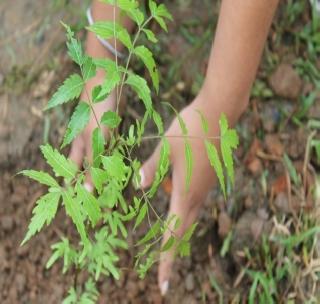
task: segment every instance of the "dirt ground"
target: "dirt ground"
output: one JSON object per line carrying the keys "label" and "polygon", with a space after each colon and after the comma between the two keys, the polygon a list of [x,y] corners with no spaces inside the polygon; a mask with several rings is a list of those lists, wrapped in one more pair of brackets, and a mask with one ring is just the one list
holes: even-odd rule
{"label": "dirt ground", "polygon": [[[301,202],[295,196],[288,198],[287,172],[282,162],[282,157],[286,152],[300,173],[305,159],[305,148],[309,134],[304,125],[298,126],[290,121],[298,106],[299,97],[315,92],[317,98],[307,113],[307,119],[320,118],[320,95],[313,82],[299,73],[293,67],[298,54],[305,52],[304,46],[297,52],[292,45],[290,33],[284,30],[280,39],[275,32],[280,30],[274,24],[269,38],[264,58],[258,73],[258,83],[254,87],[249,109],[242,117],[237,129],[241,138],[241,145],[236,154],[236,176],[235,187],[226,204],[217,188],[213,190],[199,216],[199,226],[192,242],[192,256],[177,260],[169,292],[165,299],[161,299],[156,282],[156,267],[152,268],[144,281],[140,281],[132,269],[134,263],[135,247],[121,254],[121,265],[124,274],[118,282],[110,279],[99,282],[100,303],[219,303],[219,293],[213,286],[210,278],[214,277],[224,295],[223,303],[228,303],[237,297],[246,304],[246,292],[251,283],[248,278],[240,275],[245,264],[239,257],[244,248],[251,248],[260,241],[262,234],[272,231],[274,214],[289,214],[292,208],[300,209]],[[71,274],[62,275],[62,268],[59,263],[49,270],[44,269],[51,252],[49,247],[62,235],[73,236],[74,229],[61,210],[53,223],[25,246],[19,246],[27,227],[35,201],[45,191],[42,187],[15,173],[27,168],[46,170],[46,166],[39,152],[39,145],[46,141],[58,146],[63,135],[71,107],[43,114],[42,110],[55,88],[74,67],[68,58],[63,44],[64,32],[58,21],[63,20],[81,27],[85,22],[83,14],[85,5],[79,1],[63,1],[3,0],[0,5],[0,303],[8,304],[41,303],[60,303],[72,282]],[[170,5],[175,21],[171,24],[169,35],[160,34],[161,48],[155,50],[163,79],[160,99],[169,101],[179,110],[195,96],[203,78],[219,7],[210,1],[176,1]],[[168,178],[154,201],[154,205],[161,215],[167,209],[170,192],[170,181]],[[140,113],[128,100],[123,127]],[[231,230],[233,235],[227,254],[222,258],[220,253],[225,238]],[[134,235],[128,235],[129,241],[133,243],[147,228],[147,224]],[[142,158],[148,157],[153,147],[145,145],[140,152]],[[319,172],[320,165],[313,154],[310,161],[315,171]],[[308,196],[306,209],[314,211],[315,202]],[[158,106],[169,124],[171,117]],[[307,22],[308,16],[302,15],[302,22]],[[320,59],[316,60],[316,69],[320,68]],[[276,21],[282,18],[283,6]],[[167,49],[168,53],[164,55],[162,49]]]}

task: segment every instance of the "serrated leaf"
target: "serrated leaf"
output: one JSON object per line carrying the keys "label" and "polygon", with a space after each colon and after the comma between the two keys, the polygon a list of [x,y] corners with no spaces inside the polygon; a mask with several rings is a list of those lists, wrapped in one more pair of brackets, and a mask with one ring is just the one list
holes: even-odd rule
{"label": "serrated leaf", "polygon": [[134,230],[139,226],[145,217],[147,213],[148,210],[148,206],[146,201],[141,208],[136,219],[136,221],[134,226]]}
{"label": "serrated leaf", "polygon": [[77,183],[76,190],[80,200],[83,202],[83,210],[85,211],[89,218],[92,224],[93,228],[100,219],[102,215],[101,212],[97,199],[90,193],[81,185]]}
{"label": "serrated leaf", "polygon": [[153,183],[149,191],[148,196],[149,197],[151,198],[155,193],[167,172],[168,172],[170,163],[169,152],[170,154],[170,145],[167,139],[163,137],[162,141],[162,145],[160,151],[160,156]]}
{"label": "serrated leaf", "polygon": [[101,118],[101,123],[109,128],[117,128],[121,121],[121,119],[117,113],[112,111],[106,111]]}
{"label": "serrated leaf", "polygon": [[132,49],[132,42],[130,36],[128,32],[124,27],[117,23],[112,21],[98,21],[86,28],[96,34],[98,36],[104,39],[109,39],[114,37],[117,39],[125,46],[130,50]]}
{"label": "serrated leaf", "polygon": [[83,64],[82,71],[83,80],[86,82],[87,81],[96,75],[96,66],[94,63],[92,58],[88,56],[87,55]]}
{"label": "serrated leaf", "polygon": [[100,165],[101,161],[100,154],[101,156],[104,152],[105,140],[105,138],[100,128],[96,127],[98,128],[95,128],[92,134],[92,141],[93,159],[93,164],[96,168],[97,167]]}
{"label": "serrated leaf", "polygon": [[129,17],[139,25],[141,25],[142,24],[144,20],[144,16],[140,9],[138,8],[139,4],[137,1],[129,0],[102,0],[105,2],[109,3],[109,4],[118,6],[121,10],[125,12]]}
{"label": "serrated leaf", "polygon": [[184,136],[187,136],[188,135],[188,131],[185,123],[180,114],[171,104],[167,102],[163,102],[164,105],[166,105],[171,108],[174,112],[178,121],[179,125]]}
{"label": "serrated leaf", "polygon": [[110,156],[102,156],[101,159],[104,167],[110,176],[113,177],[117,178],[119,180],[123,180],[125,176],[126,170],[127,172],[127,167],[123,161],[122,157],[120,156],[121,155],[116,153]]}
{"label": "serrated leaf", "polygon": [[228,128],[228,124],[226,116],[222,113],[220,120],[219,119],[221,143],[220,144],[221,148],[221,152],[225,167],[226,167],[228,175],[232,184],[234,183],[234,171],[233,158],[232,149],[233,149],[237,147],[239,142],[237,134],[235,130],[231,129]]}
{"label": "serrated leaf", "polygon": [[84,57],[81,44],[78,40],[74,38],[74,33],[69,26],[61,21],[61,23],[65,28],[67,32],[66,35],[68,40],[67,42],[68,54],[72,60],[80,66],[83,64],[84,58]]}
{"label": "serrated leaf", "polygon": [[64,82],[58,89],[54,95],[53,95],[45,109],[47,110],[72,100],[79,97],[82,91],[84,84],[83,80],[78,74],[74,74],[70,76],[64,81]]}
{"label": "serrated leaf", "polygon": [[74,178],[78,170],[76,164],[74,163],[69,159],[67,159],[55,149],[54,149],[48,144],[40,146],[42,153],[47,161],[47,162],[52,168],[56,176],[61,176],[69,179]]}
{"label": "serrated leaf", "polygon": [[102,101],[107,98],[107,97],[111,92],[111,91],[115,89],[116,86],[120,83],[121,79],[120,73],[119,73],[117,69],[109,69],[108,71],[107,69],[107,74],[103,83],[101,86],[101,89],[95,101],[95,102]]}
{"label": "serrated leaf", "polygon": [[40,183],[46,185],[50,187],[59,187],[59,185],[53,177],[52,177],[47,173],[42,171],[28,170],[24,170],[20,172],[20,173],[30,178],[35,180]]}
{"label": "serrated leaf", "polygon": [[126,85],[127,84],[136,92],[138,96],[144,103],[147,112],[151,112],[152,108],[152,103],[150,90],[148,86],[146,81],[141,77],[135,74],[131,73],[129,73],[129,75],[126,81]]}
{"label": "serrated leaf", "polygon": [[211,165],[214,169],[218,178],[220,186],[223,192],[225,199],[226,197],[226,189],[224,177],[223,169],[218,152],[215,146],[209,142],[205,140],[205,144],[207,152],[208,157]]}
{"label": "serrated leaf", "polygon": [[193,223],[187,230],[183,236],[182,239],[184,241],[189,241],[191,238],[198,224],[197,223]]}
{"label": "serrated leaf", "polygon": [[84,129],[88,123],[90,119],[90,107],[87,103],[83,102],[80,102],[75,109],[72,115],[67,128],[61,148],[62,148],[71,143]]}
{"label": "serrated leaf", "polygon": [[187,140],[185,140],[184,146],[185,150],[185,154],[186,170],[186,181],[185,179],[186,186],[186,190],[188,191],[190,187],[191,179],[193,168],[193,158],[192,149],[189,141]]}
{"label": "serrated leaf", "polygon": [[72,221],[75,225],[83,243],[85,246],[88,245],[89,240],[88,240],[84,223],[84,219],[81,213],[81,206],[78,200],[73,198],[72,193],[70,189],[66,190],[68,191],[63,192],[62,196],[65,207],[66,213],[71,217]]}
{"label": "serrated leaf", "polygon": [[160,231],[161,226],[159,220],[157,220],[157,222],[149,229],[147,233],[143,238],[139,240],[137,244],[138,246],[143,244],[149,241],[150,239],[155,238],[157,237]]}
{"label": "serrated leaf", "polygon": [[105,171],[99,168],[90,167],[90,172],[93,183],[99,194],[101,194],[103,185],[106,181],[108,178],[108,172]]}
{"label": "serrated leaf", "polygon": [[163,122],[161,117],[157,111],[153,110],[152,117],[153,117],[153,121],[154,121],[157,127],[158,131],[158,135],[162,135],[164,132]]}
{"label": "serrated leaf", "polygon": [[157,93],[159,92],[159,73],[154,59],[151,51],[146,47],[142,45],[141,45],[134,48],[134,53],[137,57],[141,59],[147,68],[151,77],[153,85]]}
{"label": "serrated leaf", "polygon": [[147,29],[143,29],[143,31],[146,35],[148,40],[154,43],[157,43],[158,41],[158,40],[155,35],[151,30]]}
{"label": "serrated leaf", "polygon": [[28,231],[24,239],[21,244],[22,245],[26,243],[31,237],[41,230],[45,222],[48,226],[54,217],[57,211],[59,201],[61,194],[56,192],[52,193],[48,193],[44,196],[40,197],[36,203],[36,207],[32,210],[33,215],[30,223],[28,227]]}
{"label": "serrated leaf", "polygon": [[84,57],[81,44],[79,41],[74,38],[70,38],[70,40],[65,44],[67,44],[68,52],[69,57],[76,63],[80,66],[82,65],[84,61]]}
{"label": "serrated leaf", "polygon": [[169,238],[161,248],[162,253],[163,252],[167,251],[171,249],[175,242],[175,238],[172,236],[169,237]]}
{"label": "serrated leaf", "polygon": [[207,134],[208,134],[209,128],[207,119],[204,117],[203,113],[199,110],[197,110],[198,114],[200,115],[202,128],[204,133]]}

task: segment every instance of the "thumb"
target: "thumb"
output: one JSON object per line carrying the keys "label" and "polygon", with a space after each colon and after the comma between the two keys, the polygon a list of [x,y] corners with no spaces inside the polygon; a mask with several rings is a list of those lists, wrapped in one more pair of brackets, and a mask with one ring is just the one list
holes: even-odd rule
{"label": "thumb", "polygon": [[140,181],[140,185],[142,189],[149,187],[152,183],[154,179],[159,159],[159,155],[160,151],[158,146],[151,156],[149,158],[142,166],[139,171],[141,180]]}

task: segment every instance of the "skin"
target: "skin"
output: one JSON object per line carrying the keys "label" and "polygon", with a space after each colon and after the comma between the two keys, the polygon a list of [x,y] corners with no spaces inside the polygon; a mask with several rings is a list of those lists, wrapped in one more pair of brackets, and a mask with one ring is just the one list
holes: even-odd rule
{"label": "skin", "polygon": [[[223,0],[221,7],[217,29],[211,52],[205,80],[203,86],[195,99],[180,113],[186,124],[190,136],[203,137],[199,115],[195,110],[200,110],[206,117],[209,123],[209,136],[217,136],[219,132],[218,122],[222,112],[226,114],[230,125],[235,124],[248,105],[251,87],[255,77],[268,32],[279,0]],[[194,161],[194,165],[189,192],[185,192],[185,177],[184,144],[182,139],[170,138],[170,135],[182,135],[177,119],[175,119],[167,131],[169,142],[171,146],[171,157],[173,187],[168,215],[175,214],[182,220],[182,224],[176,234],[182,235],[189,226],[195,221],[201,207],[210,189],[214,186],[216,178],[207,158],[203,141],[199,139],[191,139]],[[91,144],[90,135],[96,123],[92,120],[86,130],[73,144],[70,157],[81,164],[85,155],[91,156]],[[163,295],[167,292],[171,273],[174,251],[172,250],[161,255],[158,272],[158,284]],[[141,168],[141,187],[146,188],[152,184],[159,157],[159,146]],[[112,55],[105,50],[93,35],[89,33],[87,40],[87,50],[90,55],[99,57]],[[99,118],[106,109],[114,109],[114,95],[97,109]],[[113,19],[113,9],[107,9],[99,10],[99,17],[104,20]],[[88,85],[88,89],[101,82],[103,75],[98,74]],[[93,12],[98,8],[98,4],[94,2]],[[164,237],[164,242],[169,238],[167,233]]]}

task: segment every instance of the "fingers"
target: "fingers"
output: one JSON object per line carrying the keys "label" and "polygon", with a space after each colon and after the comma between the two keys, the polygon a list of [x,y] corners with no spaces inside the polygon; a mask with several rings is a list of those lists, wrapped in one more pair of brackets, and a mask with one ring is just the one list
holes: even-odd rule
{"label": "fingers", "polygon": [[150,186],[153,182],[158,163],[159,159],[160,148],[159,145],[158,146],[155,150],[151,156],[143,165],[140,170],[140,179],[141,177],[140,185],[142,189],[144,189]]}
{"label": "fingers", "polygon": [[[181,220],[181,226],[176,230],[172,227],[170,227],[171,231],[166,231],[163,238],[163,244],[168,240],[173,230],[178,238],[182,237],[188,228],[194,223],[196,219],[205,197],[203,189],[200,187],[199,191],[191,185],[189,192],[185,192],[185,181],[181,172],[182,169],[175,165],[173,173],[173,190],[170,202],[170,207],[168,215],[168,219],[175,215]],[[161,253],[160,257],[160,261],[158,269],[158,284],[162,295],[166,294],[169,288],[169,284],[174,262],[175,247],[173,247],[168,251]],[[175,226],[173,222],[171,226]]]}

